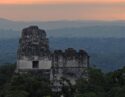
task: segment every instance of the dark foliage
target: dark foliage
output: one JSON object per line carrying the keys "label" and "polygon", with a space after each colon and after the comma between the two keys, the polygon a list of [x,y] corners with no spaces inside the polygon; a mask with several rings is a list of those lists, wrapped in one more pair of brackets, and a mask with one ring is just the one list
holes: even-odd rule
{"label": "dark foliage", "polygon": [[63,82],[68,84],[66,86],[64,83],[62,90],[62,92],[58,94],[56,93],[52,93],[51,88],[50,81],[46,79],[42,76],[30,73],[24,74],[16,74],[14,73],[15,69],[15,65],[4,65],[0,67],[0,97],[61,97],[58,95],[63,94],[64,96],[65,97],[125,97],[125,68],[117,70],[116,71],[105,74],[100,71],[102,70],[91,68],[88,71],[89,75],[88,79],[81,79],[77,80],[76,84],[74,87],[70,82],[70,81],[64,78],[63,77]]}

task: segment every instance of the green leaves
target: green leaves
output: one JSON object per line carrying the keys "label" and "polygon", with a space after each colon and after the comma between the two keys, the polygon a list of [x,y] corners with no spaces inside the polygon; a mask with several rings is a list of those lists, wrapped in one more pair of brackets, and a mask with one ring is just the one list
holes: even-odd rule
{"label": "green leaves", "polygon": [[[112,72],[105,74],[98,69],[92,68],[91,67],[88,71],[89,75],[88,79],[82,78],[76,81],[76,85],[72,85],[70,82],[70,80],[65,79],[67,78],[62,78],[62,85],[63,83],[62,92],[60,93],[54,94],[52,93],[49,79],[46,79],[38,74],[26,73],[28,74],[14,74],[15,66],[13,65],[4,66],[0,67],[0,97],[54,97],[60,97],[61,93],[62,94],[66,97],[125,97],[125,68]],[[65,83],[67,84],[64,84]]]}
{"label": "green leaves", "polygon": [[7,93],[3,96],[6,97],[28,97],[29,93],[25,91],[21,90],[13,90],[6,92]]}
{"label": "green leaves", "polygon": [[77,93],[78,96],[76,97],[125,97],[125,68],[117,70],[117,71],[112,72],[105,74],[100,71],[102,70],[90,68],[89,71],[89,79],[88,81],[84,79],[82,79],[78,80],[76,85]]}

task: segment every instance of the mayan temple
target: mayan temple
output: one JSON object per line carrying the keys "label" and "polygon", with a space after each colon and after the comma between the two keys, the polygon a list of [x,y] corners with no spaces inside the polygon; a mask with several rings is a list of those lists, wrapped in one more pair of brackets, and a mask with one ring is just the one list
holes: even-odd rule
{"label": "mayan temple", "polygon": [[45,31],[40,29],[36,26],[33,26],[23,29],[21,37],[19,41],[19,48],[17,54],[17,71],[21,72],[25,72],[33,70],[50,70],[51,66],[50,53],[49,49],[48,38],[46,37],[46,33]]}
{"label": "mayan temple", "polygon": [[[89,65],[89,57],[87,53],[83,50],[79,50],[78,53],[75,49],[71,48],[66,49],[65,51],[59,50],[55,50],[52,56],[52,73],[50,74],[53,74],[51,80],[52,78],[53,86],[53,91],[61,91],[62,87],[65,83],[66,82],[62,83],[64,81],[63,79],[69,80],[72,85],[75,85],[76,84],[76,80],[82,78],[83,78],[87,79],[88,75],[87,69]],[[60,84],[61,83],[63,84]]]}
{"label": "mayan temple", "polygon": [[17,72],[20,73],[31,71],[39,71],[43,73],[43,76],[48,76],[48,77],[52,84],[52,91],[57,92],[61,91],[62,86],[62,78],[64,78],[68,80],[74,85],[77,79],[82,78],[88,79],[87,78],[88,76],[87,69],[89,66],[89,56],[86,51],[82,50],[76,51],[75,49],[71,48],[69,48],[63,51],[61,50],[50,51],[49,46],[48,38],[46,37],[46,33],[44,30],[40,29],[36,26],[30,26],[30,27],[23,29],[21,37],[19,41],[19,46],[17,54]]}

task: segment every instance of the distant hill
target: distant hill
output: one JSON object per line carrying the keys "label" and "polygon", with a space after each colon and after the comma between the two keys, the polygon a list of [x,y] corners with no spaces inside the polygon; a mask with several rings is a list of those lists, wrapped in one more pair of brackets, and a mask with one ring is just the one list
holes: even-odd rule
{"label": "distant hill", "polygon": [[50,30],[47,31],[49,36],[52,37],[68,37],[70,38],[75,37],[79,38],[79,37],[83,38],[81,37],[86,38],[84,37],[93,38],[102,38],[113,37],[118,38],[125,37],[125,26],[107,26],[109,25],[105,26],[107,25],[103,26],[102,25],[100,26],[84,27],[80,27],[74,28],[76,27],[72,28],[64,28],[60,29]]}
{"label": "distant hill", "polygon": [[93,37],[91,38],[97,37],[95,38],[101,37],[99,38],[113,37],[118,38],[125,37],[125,21],[113,21],[109,22],[99,21],[59,21],[41,22],[27,22],[13,21],[4,19],[0,19],[0,39],[13,38],[19,38],[21,30],[26,27],[32,25],[37,25],[40,27],[38,28],[44,29],[46,30],[49,37],[69,37],[67,38],[74,37],[78,37],[76,38],[83,37]]}
{"label": "distant hill", "polygon": [[[1,17],[0,22],[0,29],[5,29],[3,30],[8,29],[6,30],[10,29],[15,30],[17,31],[22,29],[30,25],[37,25],[41,28],[46,29],[44,30],[57,29],[64,28],[79,27],[87,27],[91,26],[104,25],[108,25],[106,24],[111,25],[116,25],[114,22],[110,22],[96,21],[64,21],[66,20],[58,21],[47,21],[49,22],[35,21],[26,22],[20,21],[13,21],[5,19],[2,19]],[[125,22],[121,22],[119,21],[117,25],[123,25],[124,24],[125,26]]]}
{"label": "distant hill", "polygon": [[69,28],[76,27],[74,28],[81,27],[85,27],[100,26],[106,26],[104,25],[109,26],[125,26],[125,21],[68,21],[64,20],[60,21],[62,20],[58,21],[49,21],[45,22],[39,21],[32,21],[28,22],[20,21],[14,21],[6,19],[0,18],[0,29],[5,29],[3,30],[8,29],[16,30],[17,31],[22,29],[30,25],[37,25],[41,28],[42,28],[46,30],[55,29],[65,28]]}
{"label": "distant hill", "polygon": [[[62,38],[68,37],[66,38],[74,38],[72,37],[77,38],[125,38],[125,27],[123,26],[95,26],[91,27],[87,27],[67,28],[56,29],[50,30],[46,30],[48,38],[49,37],[57,37],[55,38],[61,37],[59,38],[63,37]],[[18,31],[12,30],[13,29],[7,30],[0,29],[0,39],[4,39],[8,38],[6,39],[19,38],[21,35],[21,31],[23,30]]]}

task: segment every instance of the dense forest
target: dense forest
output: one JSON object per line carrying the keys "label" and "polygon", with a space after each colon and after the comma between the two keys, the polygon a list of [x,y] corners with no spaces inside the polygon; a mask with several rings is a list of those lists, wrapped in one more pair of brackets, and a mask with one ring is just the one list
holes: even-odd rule
{"label": "dense forest", "polygon": [[31,73],[30,72],[25,74],[15,74],[15,69],[16,65],[12,65],[8,64],[9,65],[4,65],[0,66],[0,97],[57,97],[62,94],[65,96],[63,97],[125,97],[125,67],[121,69],[117,70],[113,72],[108,73],[104,73],[100,70],[95,68],[89,68],[88,71],[89,76],[87,80],[82,78],[78,80],[75,86],[71,85],[69,81],[65,79],[63,80],[67,81],[68,85],[62,87],[62,92],[58,93],[53,93],[51,90],[51,86],[50,81],[46,79],[42,76]]}

